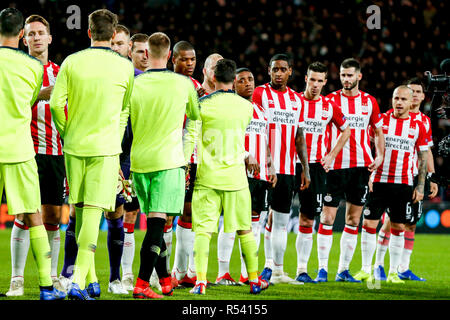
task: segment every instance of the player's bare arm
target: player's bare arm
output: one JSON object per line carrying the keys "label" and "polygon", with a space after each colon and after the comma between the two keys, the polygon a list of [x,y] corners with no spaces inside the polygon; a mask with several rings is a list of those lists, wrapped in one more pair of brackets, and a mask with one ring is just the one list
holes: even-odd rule
{"label": "player's bare arm", "polygon": [[371,172],[375,171],[382,163],[384,158],[385,148],[385,138],[381,127],[374,129],[375,135],[375,142],[376,156],[373,162],[369,165],[368,170]]}
{"label": "player's bare arm", "polygon": [[303,171],[301,175],[301,183],[300,190],[304,190],[308,188],[311,181],[309,169],[307,150],[306,142],[304,136],[303,130],[300,126],[297,130],[297,132],[295,142],[297,153],[303,168]]}
{"label": "player's bare arm", "polygon": [[322,159],[321,158],[321,163],[324,168],[324,169],[328,173],[332,163],[336,157],[339,152],[340,152],[351,135],[350,128],[347,126],[342,132],[334,148]]}
{"label": "player's bare arm", "polygon": [[414,203],[416,203],[422,200],[424,195],[424,187],[427,170],[427,161],[428,151],[419,151],[418,154],[419,165],[418,172],[419,170],[418,177],[418,182],[417,186],[414,191],[413,195],[413,199]]}
{"label": "player's bare arm", "polygon": [[267,164],[269,173],[268,176],[269,181],[268,181],[271,185],[271,186],[273,189],[276,185],[277,181],[277,177],[275,168],[273,165],[272,157],[271,156],[271,152],[269,147],[267,144]]}

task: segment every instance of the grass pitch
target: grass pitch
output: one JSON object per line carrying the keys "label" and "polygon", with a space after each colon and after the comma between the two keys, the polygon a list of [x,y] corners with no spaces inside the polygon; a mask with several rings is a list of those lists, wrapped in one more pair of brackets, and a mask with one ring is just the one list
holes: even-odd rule
{"label": "grass pitch", "polygon": [[[450,251],[448,247],[450,240],[450,235],[416,234],[415,246],[411,261],[411,269],[420,276],[426,278],[427,282],[416,282],[408,281],[404,284],[389,284],[382,282],[378,285],[342,283],[338,283],[334,281],[338,265],[340,233],[335,232],[329,263],[328,283],[298,285],[280,284],[271,287],[257,296],[249,295],[249,286],[216,286],[207,289],[205,296],[194,296],[189,293],[189,289],[175,289],[173,297],[164,297],[164,300],[446,300],[450,299]],[[106,242],[107,232],[100,231],[96,256],[96,269],[102,292],[100,300],[133,300],[131,293],[127,296],[123,295],[114,295],[107,292],[109,277],[109,263]],[[11,272],[10,245],[10,235],[11,229],[0,230],[0,293],[4,293],[8,290]],[[39,296],[37,269],[30,249],[25,270],[25,294],[21,297],[0,298],[0,300],[38,300]],[[295,278],[297,262],[295,244],[296,237],[295,233],[289,233],[285,259],[285,270],[291,278]],[[217,276],[217,235],[213,235],[211,242],[208,273],[208,280],[214,283]],[[240,261],[237,237],[230,264],[231,276],[238,281],[240,274]],[[316,278],[318,262],[317,258],[316,237],[315,233],[314,238],[314,244],[308,268],[309,273],[312,278]],[[134,262],[134,273],[136,278],[139,266],[139,251],[144,235],[144,231],[136,230],[135,234],[136,242],[136,252]],[[354,276],[359,270],[361,265],[360,238],[359,234],[357,248],[349,270]],[[61,247],[58,272],[63,266],[65,232],[61,232]],[[264,268],[264,260],[263,237],[261,234],[261,244],[259,254],[259,272]],[[176,243],[176,237],[174,232],[171,261],[172,266],[174,257],[174,247]],[[386,255],[385,268],[389,267],[389,251]]]}

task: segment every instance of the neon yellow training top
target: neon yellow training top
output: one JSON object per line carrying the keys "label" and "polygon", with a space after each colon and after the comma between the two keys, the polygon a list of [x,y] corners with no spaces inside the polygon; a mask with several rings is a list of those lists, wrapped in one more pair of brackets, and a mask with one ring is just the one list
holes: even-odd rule
{"label": "neon yellow training top", "polygon": [[199,105],[197,93],[191,80],[187,77],[165,69],[150,69],[136,77],[130,104],[130,113],[133,136],[131,151],[131,171],[140,173],[153,172],[181,167],[185,165],[182,140],[184,115],[193,120],[199,119]]}
{"label": "neon yellow training top", "polygon": [[248,186],[245,164],[245,133],[248,125],[252,119],[253,111],[252,103],[236,94],[231,90],[227,91],[219,90],[211,94],[200,99],[201,115],[201,131],[198,145],[199,151],[196,179],[196,187],[204,187],[227,191],[240,190]]}
{"label": "neon yellow training top", "polygon": [[0,46],[0,163],[12,163],[28,161],[35,156],[35,152],[31,132],[30,125],[32,117],[32,106],[38,95],[42,85],[44,68],[41,61],[31,56],[16,48],[4,46]]}
{"label": "neon yellow training top", "polygon": [[[121,56],[107,47],[90,47],[67,57],[62,64],[53,89],[50,100],[50,106],[56,127],[64,141],[64,152],[73,155],[85,157],[96,156],[109,156],[121,153],[121,143],[129,114],[128,105],[134,82],[134,68],[131,61]],[[67,100],[68,108],[67,121],[64,109]]]}

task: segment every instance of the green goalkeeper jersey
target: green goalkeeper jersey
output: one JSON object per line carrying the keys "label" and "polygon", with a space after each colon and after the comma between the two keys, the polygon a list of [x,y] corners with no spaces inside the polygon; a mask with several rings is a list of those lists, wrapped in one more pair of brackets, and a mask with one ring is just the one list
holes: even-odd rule
{"label": "green goalkeeper jersey", "polygon": [[42,63],[37,59],[16,48],[0,46],[0,163],[12,163],[28,161],[35,156],[35,152],[31,134],[30,124],[32,117],[32,106],[38,95],[42,84],[44,71]]}
{"label": "green goalkeeper jersey", "polygon": [[[64,141],[64,152],[72,155],[85,157],[98,156],[109,156],[121,153],[121,142],[129,114],[128,106],[134,82],[134,68],[131,61],[121,56],[107,47],[90,47],[67,57],[62,64],[53,89],[50,100],[50,106],[56,127]],[[67,101],[67,120],[65,112],[66,99]]]}
{"label": "green goalkeeper jersey", "polygon": [[248,186],[245,164],[245,135],[246,129],[252,118],[253,112],[253,107],[250,102],[236,94],[231,90],[227,91],[219,90],[211,94],[200,99],[201,115],[201,129],[199,141],[199,152],[196,179],[196,187],[203,187],[227,191],[240,190]]}
{"label": "green goalkeeper jersey", "polygon": [[199,105],[197,93],[191,80],[187,77],[165,69],[151,69],[135,77],[135,84],[130,103],[130,115],[133,134],[133,140],[131,150],[131,171],[142,173],[158,171],[176,168],[185,165],[182,136],[183,132],[183,125],[185,114],[189,118],[194,120],[199,119]]}

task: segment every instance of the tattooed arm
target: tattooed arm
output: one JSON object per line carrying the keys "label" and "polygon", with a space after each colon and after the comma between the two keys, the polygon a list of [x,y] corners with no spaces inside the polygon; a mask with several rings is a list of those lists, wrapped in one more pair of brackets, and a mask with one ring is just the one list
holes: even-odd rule
{"label": "tattooed arm", "polygon": [[424,196],[424,188],[425,180],[427,172],[427,160],[428,152],[427,150],[425,151],[418,151],[419,164],[418,173],[418,183],[414,191],[413,196],[413,203],[416,203],[422,200]]}
{"label": "tattooed arm", "polygon": [[308,188],[311,181],[309,169],[307,150],[306,141],[304,135],[302,127],[298,127],[295,141],[296,149],[297,153],[302,165],[303,169],[301,176],[301,185],[300,190],[304,190]]}

